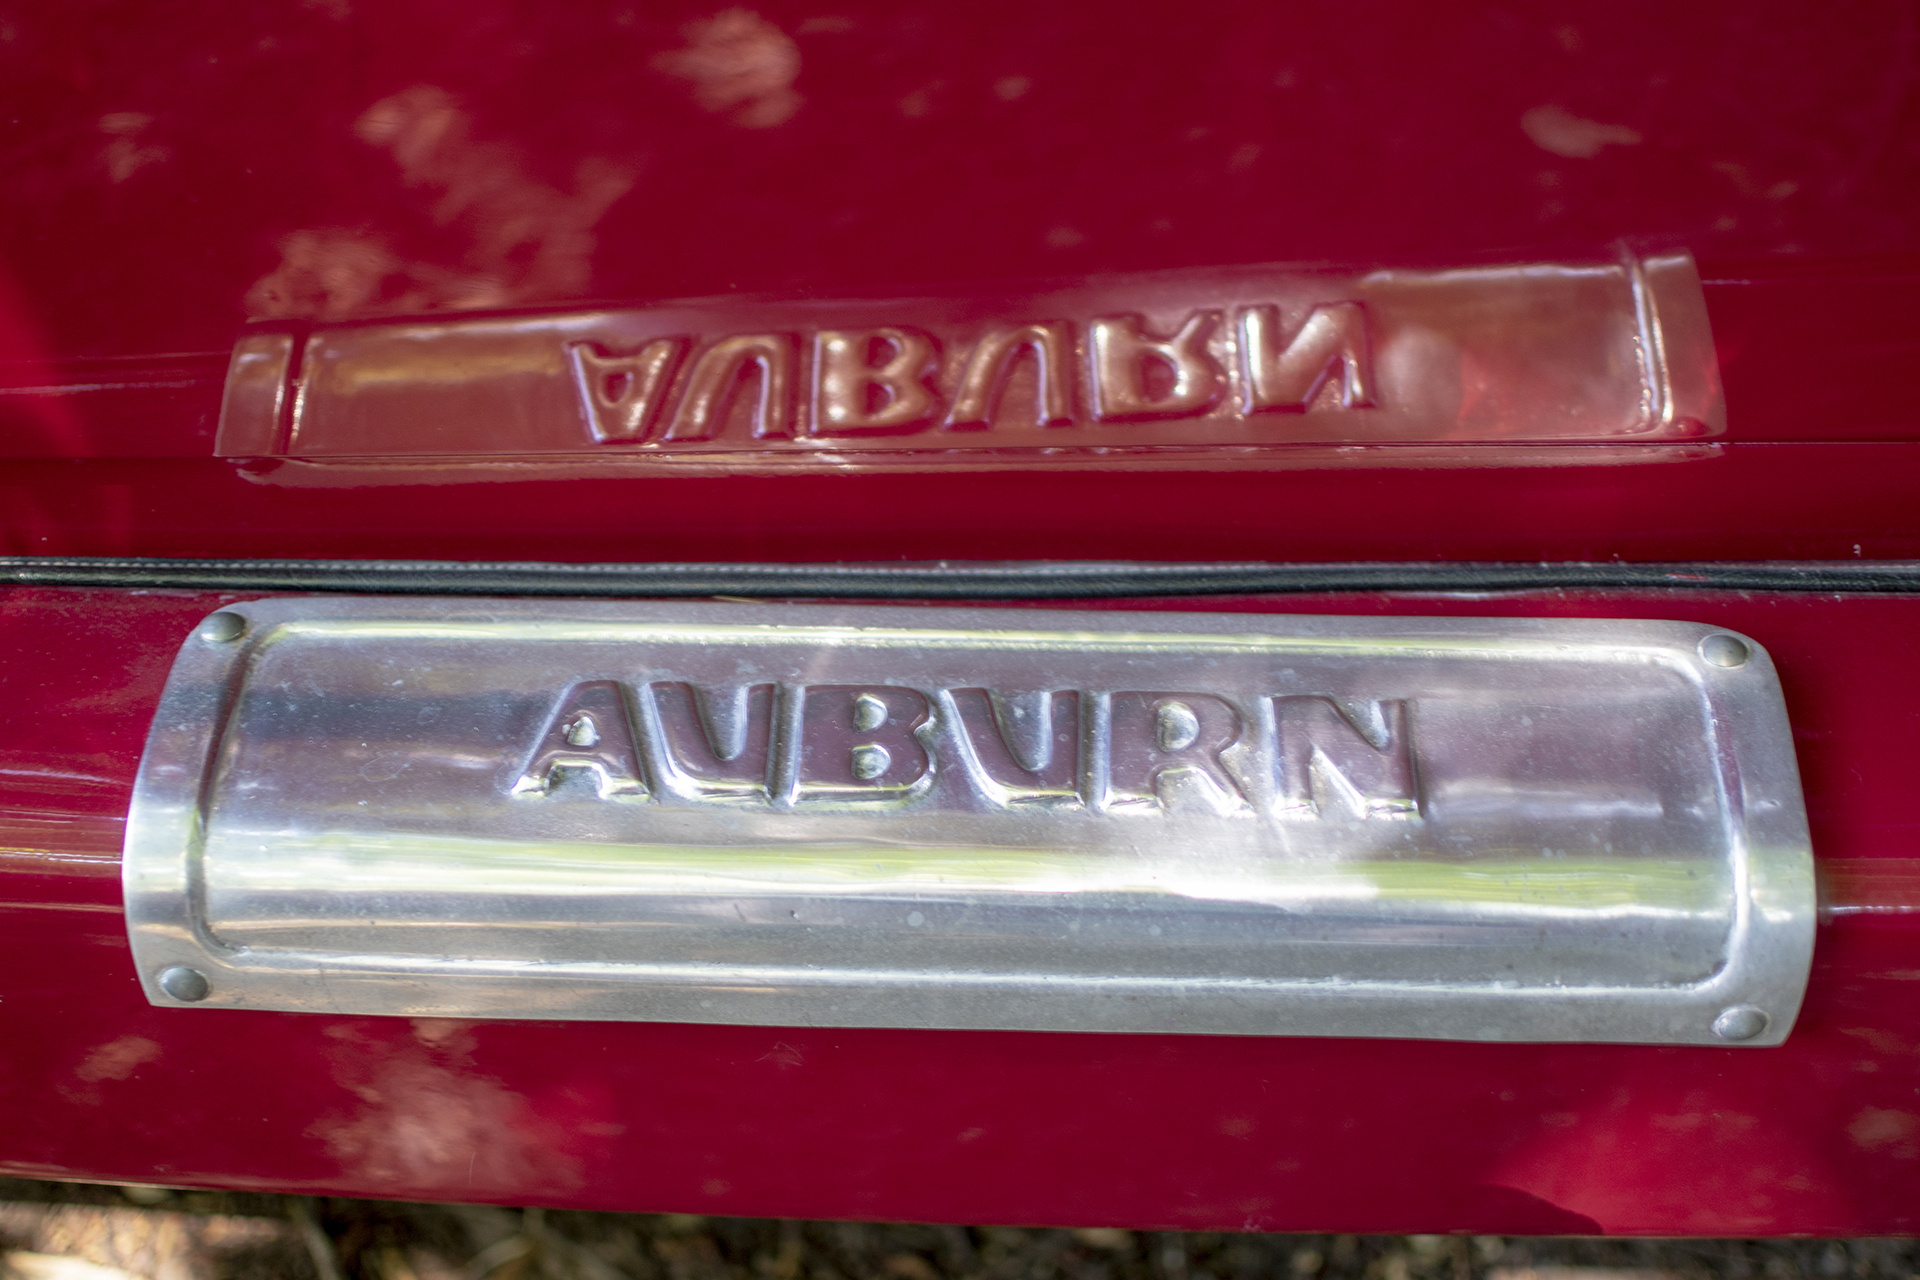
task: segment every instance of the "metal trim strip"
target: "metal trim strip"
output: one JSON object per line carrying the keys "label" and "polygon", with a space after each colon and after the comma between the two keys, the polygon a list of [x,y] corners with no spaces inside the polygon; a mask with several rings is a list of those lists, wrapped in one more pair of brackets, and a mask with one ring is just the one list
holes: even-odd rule
{"label": "metal trim strip", "polygon": [[601,597],[757,596],[886,599],[1062,599],[1385,591],[1513,591],[1555,589],[1904,593],[1920,592],[1920,561],[1622,562],[1384,562],[1319,563],[965,562],[883,564],[657,563],[591,563],[395,560],[272,560],[0,556],[0,585],[216,590]]}

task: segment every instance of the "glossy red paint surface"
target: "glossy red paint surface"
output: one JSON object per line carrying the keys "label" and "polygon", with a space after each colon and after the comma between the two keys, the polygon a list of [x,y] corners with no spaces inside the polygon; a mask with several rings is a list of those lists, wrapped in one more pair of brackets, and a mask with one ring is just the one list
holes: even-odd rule
{"label": "glossy red paint surface", "polygon": [[1807,1006],[1787,1046],[1771,1050],[710,1027],[663,1024],[466,1023],[150,1008],[137,991],[118,910],[117,839],[147,721],[175,646],[221,596],[16,588],[0,597],[0,875],[0,1169],[25,1174],[319,1190],[374,1195],[766,1215],[1258,1229],[1705,1233],[1893,1233],[1920,1229],[1913,1189],[1920,1152],[1920,855],[1910,806],[1913,706],[1920,705],[1920,599],[1680,594],[1517,594],[1475,598],[1356,596],[1217,601],[1202,607],[1296,611],[1673,617],[1738,627],[1767,644],[1783,675],[1829,900]]}
{"label": "glossy red paint surface", "polygon": [[[1920,421],[1909,388],[1920,339],[1920,126],[1912,73],[1920,22],[1910,4],[1433,6],[1338,3],[1139,6],[757,2],[729,81],[717,1],[529,7],[507,0],[226,2],[192,11],[89,0],[0,17],[0,554],[603,560],[1920,558]],[[129,784],[172,649],[216,596],[11,590],[0,593],[0,1169],[30,1174],[699,1212],[1274,1229],[1870,1233],[1920,1231],[1920,827],[1911,814],[1920,600],[1684,595],[1295,598],[1197,607],[1640,615],[1704,619],[1750,632],[1770,647],[1785,677],[1825,881],[1845,910],[1822,927],[1809,1006],[1787,1047],[1766,1051],[406,1021],[149,1009],[137,992],[118,912],[117,852]],[[803,298],[944,286],[1001,297],[1003,281],[1279,261],[1409,265],[1594,256],[1619,240],[1691,250],[1703,264],[1733,443],[1684,454],[1557,452],[1558,465],[1361,451],[1295,472],[834,476],[294,487],[210,456],[226,351],[246,317],[768,293]],[[394,120],[439,120],[447,145],[409,151]]]}
{"label": "glossy red paint surface", "polygon": [[[1108,5],[818,3],[776,0],[745,6],[762,20],[736,29],[731,87],[684,57],[704,47],[719,62],[727,33],[696,27],[727,7],[704,0],[531,7],[509,0],[283,4],[228,0],[190,12],[106,0],[21,11],[0,43],[10,215],[0,222],[0,252],[47,350],[76,357],[219,349],[248,312],[392,304],[434,266],[450,277],[421,296],[447,306],[488,272],[512,301],[829,291],[1268,261],[1410,262],[1595,250],[1622,236],[1668,239],[1702,258],[1920,252],[1911,68],[1918,29],[1911,6],[1887,0],[1821,6],[1567,2],[1522,8],[1225,0],[1117,15]],[[425,85],[444,94],[465,144],[446,165],[397,151],[394,131],[362,123],[373,105]],[[277,302],[249,290],[288,263],[282,241],[304,230],[383,248],[385,259],[335,253],[332,283],[295,264]],[[605,182],[608,170],[630,183],[602,212],[566,203]],[[551,269],[561,249],[586,253],[586,279]],[[586,241],[558,247],[561,230],[585,220]]]}
{"label": "glossy red paint surface", "polygon": [[[0,553],[605,559],[1144,558],[1728,558],[1912,556],[1915,415],[1905,387],[1920,337],[1920,125],[1909,89],[1920,26],[1909,6],[1868,0],[1841,10],[1571,3],[1535,8],[1213,4],[1117,19],[1106,6],[766,5],[722,23],[705,3],[576,5],[560,17],[508,3],[267,6],[234,1],[190,17],[101,1],[20,15],[0,39],[0,173],[12,194],[0,230],[0,428]],[[537,481],[496,468],[479,483],[317,488],[300,468],[248,469],[210,457],[224,353],[244,319],[733,294],[911,296],[922,286],[1016,299],[1006,282],[1281,260],[1403,265],[1604,257],[1618,241],[1688,249],[1701,259],[1737,443],[1704,455],[1564,449],[1544,456],[1356,450],[1265,475],[974,475]]]}

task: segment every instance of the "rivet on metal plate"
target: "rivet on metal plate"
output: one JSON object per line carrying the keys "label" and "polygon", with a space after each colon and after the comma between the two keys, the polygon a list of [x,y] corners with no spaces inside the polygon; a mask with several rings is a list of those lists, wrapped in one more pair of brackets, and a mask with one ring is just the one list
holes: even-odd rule
{"label": "rivet on metal plate", "polygon": [[171,966],[161,971],[158,980],[161,990],[170,997],[183,1002],[198,1002],[206,999],[210,992],[210,986],[204,975],[195,969],[184,966]]}
{"label": "rivet on metal plate", "polygon": [[1737,1042],[1751,1040],[1767,1029],[1770,1020],[1765,1012],[1751,1005],[1741,1005],[1726,1009],[1713,1021],[1712,1028],[1714,1034],[1725,1040]]}
{"label": "rivet on metal plate", "polygon": [[1746,643],[1734,636],[1723,633],[1707,636],[1701,643],[1700,650],[1703,657],[1713,665],[1724,668],[1735,668],[1744,665],[1750,656],[1750,650]]}
{"label": "rivet on metal plate", "polygon": [[242,615],[229,611],[221,611],[211,615],[201,623],[198,633],[201,638],[213,643],[228,643],[238,639],[245,634],[247,627],[246,619]]}

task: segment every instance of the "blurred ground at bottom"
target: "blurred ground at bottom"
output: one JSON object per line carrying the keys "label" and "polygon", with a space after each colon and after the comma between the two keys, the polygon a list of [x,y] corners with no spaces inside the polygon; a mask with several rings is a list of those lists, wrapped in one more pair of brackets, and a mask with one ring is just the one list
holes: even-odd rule
{"label": "blurred ground at bottom", "polygon": [[1630,1240],[1441,1236],[1271,1235],[818,1222],[558,1211],[106,1186],[0,1178],[0,1280],[591,1280],[1127,1280],[1704,1280],[1708,1277],[1768,1278],[1920,1277],[1920,1244],[1907,1240]]}

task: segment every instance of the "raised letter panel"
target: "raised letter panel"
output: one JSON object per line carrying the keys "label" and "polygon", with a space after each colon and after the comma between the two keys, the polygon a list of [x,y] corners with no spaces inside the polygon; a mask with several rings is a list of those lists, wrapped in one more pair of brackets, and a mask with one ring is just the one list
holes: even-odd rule
{"label": "raised letter panel", "polygon": [[1753,643],[1691,623],[1359,618],[493,600],[301,598],[238,603],[184,644],[156,719],[128,823],[125,897],[139,974],[156,1003],[410,1015],[1761,1044],[1779,1043],[1793,1023],[1810,957],[1814,889],[1791,740],[1771,663]]}

